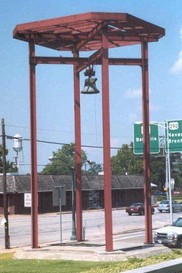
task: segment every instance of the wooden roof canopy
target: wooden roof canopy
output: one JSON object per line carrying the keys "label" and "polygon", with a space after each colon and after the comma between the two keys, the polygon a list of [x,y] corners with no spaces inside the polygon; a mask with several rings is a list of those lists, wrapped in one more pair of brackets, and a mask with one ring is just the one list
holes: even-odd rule
{"label": "wooden roof canopy", "polygon": [[101,48],[102,29],[105,29],[109,42],[109,48],[138,44],[143,41],[150,42],[155,42],[163,36],[165,35],[165,30],[160,27],[126,13],[114,13],[91,12],[57,18],[21,24],[16,26],[13,32],[13,37],[20,40],[27,42],[34,40],[35,44],[41,46],[60,51],[72,51],[76,50],[81,51],[86,51],[97,50]]}

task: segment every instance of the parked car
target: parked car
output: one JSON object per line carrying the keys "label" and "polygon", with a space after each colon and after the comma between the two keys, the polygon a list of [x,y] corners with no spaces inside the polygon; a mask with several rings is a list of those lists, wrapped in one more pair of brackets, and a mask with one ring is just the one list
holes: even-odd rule
{"label": "parked car", "polygon": [[169,246],[174,246],[180,248],[182,248],[182,216],[178,218],[172,225],[164,227],[159,229],[154,232],[154,242],[156,243],[163,244]]}
{"label": "parked car", "polygon": [[[127,206],[126,211],[128,214],[129,215],[135,214],[144,215],[144,203],[132,203],[128,208]],[[152,214],[153,214],[155,210],[152,206]]]}
{"label": "parked car", "polygon": [[[162,201],[161,201],[158,207],[159,212],[170,212],[170,204],[169,200],[164,200]],[[172,206],[173,212],[180,211],[182,211],[182,204],[177,201],[173,200],[172,202]]]}

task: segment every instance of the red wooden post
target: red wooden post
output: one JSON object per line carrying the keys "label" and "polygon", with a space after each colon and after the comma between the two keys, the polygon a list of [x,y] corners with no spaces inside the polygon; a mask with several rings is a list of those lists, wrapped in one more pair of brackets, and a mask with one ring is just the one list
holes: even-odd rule
{"label": "red wooden post", "polygon": [[38,196],[37,177],[37,141],[36,136],[37,138],[36,125],[36,78],[35,65],[32,61],[32,57],[35,57],[35,45],[33,40],[32,39],[29,43],[30,69],[29,71],[30,75],[30,118],[31,150],[31,187],[32,203],[31,207],[32,227],[32,248],[38,248]]}
{"label": "red wooden post", "polygon": [[111,182],[111,173],[110,150],[110,120],[109,97],[109,71],[108,48],[108,41],[106,36],[104,32],[102,34],[102,104],[103,126],[103,148],[104,170],[104,194],[105,216],[105,229],[106,247],[106,251],[112,251],[113,249],[112,226],[112,198],[111,189],[112,191]]}
{"label": "red wooden post", "polygon": [[[74,104],[75,124],[75,174],[76,194],[76,203],[77,229],[76,233],[77,239],[78,241],[82,241],[82,194],[81,175],[81,166],[82,162],[81,153],[81,124],[80,103],[80,83],[79,74],[77,71],[77,67],[78,66],[74,65]],[[74,52],[74,57],[79,57],[79,55],[77,51]]]}
{"label": "red wooden post", "polygon": [[144,192],[145,214],[145,243],[149,243],[148,244],[152,243],[152,221],[151,200],[151,196],[150,175],[150,145],[149,124],[149,89],[148,68],[148,42],[144,42],[141,44],[142,48],[142,103],[143,125],[143,132],[144,154],[143,160],[144,176]]}

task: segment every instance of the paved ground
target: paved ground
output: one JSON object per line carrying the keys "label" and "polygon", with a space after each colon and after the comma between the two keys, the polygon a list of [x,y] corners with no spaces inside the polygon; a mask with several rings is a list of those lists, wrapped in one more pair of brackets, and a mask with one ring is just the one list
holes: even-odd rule
{"label": "paved ground", "polygon": [[156,255],[159,253],[170,252],[171,250],[161,245],[146,245],[141,242],[124,244],[119,241],[117,236],[113,238],[114,250],[111,252],[105,252],[105,244],[103,240],[92,241],[74,242],[69,242],[62,244],[58,243],[52,244],[46,244],[42,245],[37,249],[32,249],[31,247],[27,247],[15,248],[10,250],[6,250],[0,249],[4,252],[13,251],[15,252],[15,257],[19,259],[27,258],[32,259],[59,259],[74,260],[97,261],[114,261],[125,260],[130,257],[140,257],[138,258],[146,257],[152,255]]}
{"label": "paved ground", "polygon": [[115,250],[112,252],[107,252],[101,247],[91,245],[91,246],[86,245],[82,245],[77,245],[72,246],[68,245],[62,246],[57,245],[51,246],[44,246],[37,250],[33,250],[29,248],[26,248],[16,251],[15,257],[18,258],[42,259],[60,259],[73,260],[96,261],[118,261],[125,260],[130,257],[136,257],[140,258],[158,254],[164,252],[169,252],[169,250],[163,247],[159,246],[141,246],[135,247],[131,249],[119,250]]}

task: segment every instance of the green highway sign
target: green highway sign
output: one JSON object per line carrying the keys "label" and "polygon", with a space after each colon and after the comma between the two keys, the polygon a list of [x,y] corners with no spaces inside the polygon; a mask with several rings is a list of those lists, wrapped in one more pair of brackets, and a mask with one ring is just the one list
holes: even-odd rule
{"label": "green highway sign", "polygon": [[[166,147],[169,148],[169,151],[169,152],[173,153],[178,152],[182,152],[182,120],[175,120],[171,121],[167,121],[166,123],[166,127],[165,131],[166,135]],[[169,147],[168,146],[167,143],[169,144]],[[168,135],[167,133],[168,130]]]}
{"label": "green highway sign", "polygon": [[[135,123],[134,126],[134,148],[133,150],[134,154],[143,154],[143,127],[142,123]],[[149,125],[150,141],[150,153],[152,154],[156,154],[160,152],[159,143],[158,126],[157,124],[151,124]]]}

